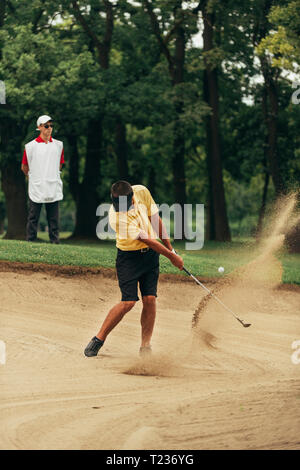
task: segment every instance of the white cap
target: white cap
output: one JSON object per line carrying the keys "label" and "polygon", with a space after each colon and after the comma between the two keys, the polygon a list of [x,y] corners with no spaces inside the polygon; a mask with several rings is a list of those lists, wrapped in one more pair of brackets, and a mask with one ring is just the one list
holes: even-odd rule
{"label": "white cap", "polygon": [[52,121],[52,118],[50,116],[46,115],[43,115],[39,117],[37,121],[37,129],[35,130],[39,130],[38,127],[40,125],[44,124],[49,121]]}

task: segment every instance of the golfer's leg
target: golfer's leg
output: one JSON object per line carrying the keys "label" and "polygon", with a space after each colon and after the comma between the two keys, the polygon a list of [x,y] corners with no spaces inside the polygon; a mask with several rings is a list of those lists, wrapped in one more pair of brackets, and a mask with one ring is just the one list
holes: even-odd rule
{"label": "golfer's leg", "polygon": [[147,296],[142,297],[143,304],[143,308],[141,316],[141,325],[142,329],[141,336],[141,347],[145,347],[150,346],[156,315],[156,297],[151,295]]}
{"label": "golfer's leg", "polygon": [[27,241],[35,241],[37,237],[37,233],[38,223],[42,206],[42,204],[40,203],[36,203],[32,201],[29,198],[29,211],[27,225],[26,229],[27,233]]}
{"label": "golfer's leg", "polygon": [[96,337],[104,342],[109,333],[114,329],[117,324],[121,321],[125,314],[131,310],[135,304],[135,301],[122,301],[116,305],[110,310],[101,327]]}

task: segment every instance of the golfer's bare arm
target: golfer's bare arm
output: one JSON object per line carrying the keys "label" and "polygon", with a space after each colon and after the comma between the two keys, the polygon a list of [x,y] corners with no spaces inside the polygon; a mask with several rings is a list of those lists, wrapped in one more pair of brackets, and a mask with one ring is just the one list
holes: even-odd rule
{"label": "golfer's bare arm", "polygon": [[139,235],[138,240],[139,240],[146,244],[147,246],[160,254],[161,254],[168,258],[172,263],[175,266],[179,269],[182,270],[184,265],[183,260],[180,256],[171,251],[171,250],[155,239],[150,238],[146,232],[142,231],[141,231]]}
{"label": "golfer's bare arm", "polygon": [[22,164],[21,167],[21,169],[25,175],[26,177],[28,174],[29,170],[29,166],[27,165]]}
{"label": "golfer's bare arm", "polygon": [[166,248],[172,251],[172,246],[166,229],[160,216],[158,212],[150,217],[149,218],[155,232],[158,233],[159,238],[161,239]]}

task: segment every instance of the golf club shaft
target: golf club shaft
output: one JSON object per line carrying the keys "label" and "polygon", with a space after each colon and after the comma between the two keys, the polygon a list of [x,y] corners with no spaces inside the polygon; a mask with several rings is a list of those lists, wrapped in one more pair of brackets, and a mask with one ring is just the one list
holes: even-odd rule
{"label": "golf club shaft", "polygon": [[183,266],[183,269],[189,276],[193,278],[198,285],[199,285],[205,290],[221,305],[234,316],[237,320],[243,324],[243,321],[238,318],[232,310],[228,307],[214,294],[205,286],[192,274],[185,268]]}

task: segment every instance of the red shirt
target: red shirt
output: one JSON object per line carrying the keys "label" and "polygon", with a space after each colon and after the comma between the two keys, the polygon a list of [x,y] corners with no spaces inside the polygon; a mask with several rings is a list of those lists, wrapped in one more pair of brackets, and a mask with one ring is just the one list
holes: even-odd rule
{"label": "red shirt", "polygon": [[[28,165],[27,155],[26,153],[26,149],[24,149],[23,157],[22,160],[22,164],[24,165]],[[60,164],[64,164],[65,163],[64,158],[64,149],[62,149],[61,157],[60,162]],[[35,140],[40,143],[45,143],[45,141],[40,137],[42,136],[38,136]],[[52,137],[50,137],[50,142],[52,142]]]}

